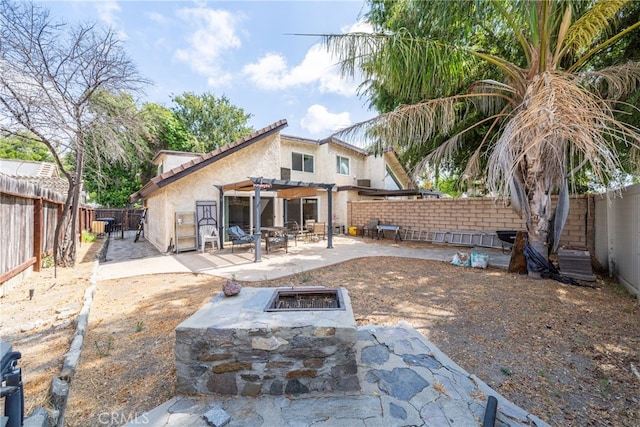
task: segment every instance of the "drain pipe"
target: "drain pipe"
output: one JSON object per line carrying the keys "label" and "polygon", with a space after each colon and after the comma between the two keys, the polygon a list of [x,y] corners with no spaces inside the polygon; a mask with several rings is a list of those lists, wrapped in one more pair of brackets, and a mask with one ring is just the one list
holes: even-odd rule
{"label": "drain pipe", "polygon": [[483,427],[494,427],[495,425],[497,409],[497,399],[493,396],[489,396],[483,422]]}

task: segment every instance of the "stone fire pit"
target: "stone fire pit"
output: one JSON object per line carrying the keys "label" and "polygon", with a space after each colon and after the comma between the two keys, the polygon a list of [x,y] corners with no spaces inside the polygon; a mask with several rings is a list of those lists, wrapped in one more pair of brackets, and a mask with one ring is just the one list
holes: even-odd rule
{"label": "stone fire pit", "polygon": [[[251,396],[356,391],[360,389],[357,373],[356,350],[357,330],[347,290],[343,288],[334,289],[326,297],[320,293],[324,288],[302,288],[243,288],[238,296],[226,297],[220,294],[176,328],[176,358],[177,392],[188,394],[219,394]],[[284,299],[299,298],[290,291],[300,291],[300,298],[310,300],[299,304],[289,304],[286,311],[266,311],[269,307],[273,309],[277,296],[274,292],[279,290]],[[334,307],[317,306],[318,301],[333,298],[342,306]],[[289,307],[300,306],[298,310]]]}

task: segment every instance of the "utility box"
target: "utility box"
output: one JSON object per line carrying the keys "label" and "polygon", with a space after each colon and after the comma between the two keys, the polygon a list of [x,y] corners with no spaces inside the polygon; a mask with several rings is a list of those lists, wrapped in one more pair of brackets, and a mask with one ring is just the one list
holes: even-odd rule
{"label": "utility box", "polygon": [[590,253],[586,250],[573,250],[560,248],[558,251],[558,259],[560,272],[564,275],[578,280],[591,281],[597,280],[594,274],[593,275]]}

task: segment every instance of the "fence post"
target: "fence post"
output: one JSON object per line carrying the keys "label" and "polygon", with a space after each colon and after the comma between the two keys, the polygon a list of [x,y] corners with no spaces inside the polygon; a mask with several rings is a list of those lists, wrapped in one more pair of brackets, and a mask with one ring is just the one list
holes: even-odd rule
{"label": "fence post", "polygon": [[35,198],[34,201],[34,222],[33,248],[33,252],[36,258],[36,262],[33,269],[35,272],[39,272],[41,270],[42,260],[42,241],[43,219],[42,215],[43,211],[43,202],[42,198]]}

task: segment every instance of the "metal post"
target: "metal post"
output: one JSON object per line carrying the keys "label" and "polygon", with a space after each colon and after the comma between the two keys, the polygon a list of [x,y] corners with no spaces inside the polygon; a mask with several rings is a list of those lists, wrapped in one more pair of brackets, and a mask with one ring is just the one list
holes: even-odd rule
{"label": "metal post", "polygon": [[261,222],[260,218],[261,208],[261,201],[260,188],[261,184],[254,184],[255,192],[254,202],[255,206],[255,216],[254,214],[255,228],[256,232],[255,233],[255,248],[254,252],[255,256],[254,261],[256,263],[261,261]]}
{"label": "metal post", "polygon": [[332,191],[333,185],[327,185],[326,187],[328,195],[328,230],[327,247],[328,249],[333,248],[332,241],[333,235],[332,212]]}
{"label": "metal post", "polygon": [[223,232],[224,228],[223,216],[224,210],[224,192],[221,185],[214,185],[219,191],[219,205],[218,228],[218,233],[220,240],[220,250],[224,249],[224,236]]}

